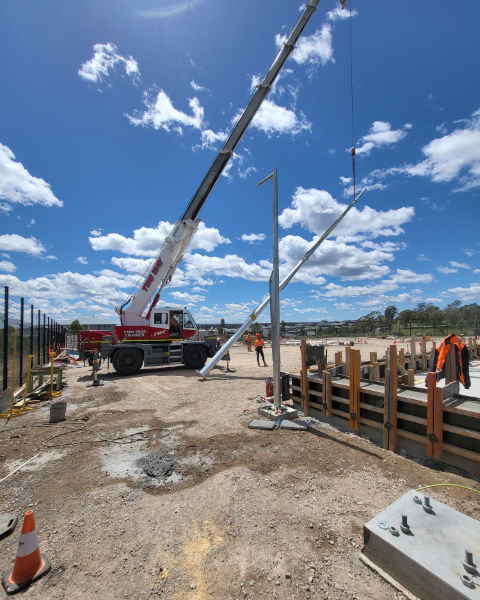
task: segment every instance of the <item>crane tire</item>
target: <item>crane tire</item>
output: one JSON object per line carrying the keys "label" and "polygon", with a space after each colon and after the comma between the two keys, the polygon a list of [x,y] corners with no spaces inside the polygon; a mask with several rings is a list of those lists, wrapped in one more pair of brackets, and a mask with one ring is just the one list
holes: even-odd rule
{"label": "crane tire", "polygon": [[141,351],[136,348],[121,348],[115,354],[112,363],[115,370],[121,375],[133,375],[139,372],[143,364],[143,356]]}
{"label": "crane tire", "polygon": [[184,363],[187,368],[192,369],[198,369],[202,368],[205,364],[207,357],[207,351],[204,345],[191,345],[187,347],[184,353]]}

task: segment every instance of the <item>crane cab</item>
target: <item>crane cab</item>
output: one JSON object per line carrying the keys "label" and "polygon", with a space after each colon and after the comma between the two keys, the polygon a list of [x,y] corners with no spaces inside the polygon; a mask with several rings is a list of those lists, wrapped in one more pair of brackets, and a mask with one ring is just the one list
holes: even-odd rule
{"label": "crane cab", "polygon": [[181,340],[187,340],[193,338],[197,332],[197,327],[193,318],[187,309],[180,309],[169,307],[161,307],[153,309],[150,319],[150,331],[153,339],[172,340],[170,341]]}
{"label": "crane cab", "polygon": [[143,319],[143,324],[124,326],[116,326],[115,332],[120,342],[140,342],[175,341],[190,340],[197,334],[197,326],[192,316],[186,308],[166,307],[155,307],[150,314],[149,320]]}

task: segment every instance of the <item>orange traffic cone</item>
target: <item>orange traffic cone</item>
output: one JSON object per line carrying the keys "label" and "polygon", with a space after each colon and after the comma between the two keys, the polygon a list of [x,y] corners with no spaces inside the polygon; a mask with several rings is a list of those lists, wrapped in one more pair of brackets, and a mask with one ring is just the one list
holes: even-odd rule
{"label": "orange traffic cone", "polygon": [[40,552],[35,526],[35,521],[33,511],[27,511],[25,515],[17,553],[12,573],[9,576],[6,572],[2,577],[2,584],[7,594],[13,594],[25,588],[48,572],[51,567],[50,563]]}

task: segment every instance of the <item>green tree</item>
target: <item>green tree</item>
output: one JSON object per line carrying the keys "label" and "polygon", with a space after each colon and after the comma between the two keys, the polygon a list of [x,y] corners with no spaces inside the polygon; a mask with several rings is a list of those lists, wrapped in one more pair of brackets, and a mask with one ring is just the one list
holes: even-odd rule
{"label": "green tree", "polygon": [[220,335],[224,334],[225,326],[225,320],[222,318],[220,322],[220,324],[218,328],[218,332]]}
{"label": "green tree", "polygon": [[79,319],[74,319],[69,326],[69,331],[76,333],[79,331],[83,330],[83,327],[78,320]]}
{"label": "green tree", "polygon": [[258,332],[262,332],[262,328],[260,324],[258,322],[254,322],[250,327],[250,331],[255,334]]}
{"label": "green tree", "polygon": [[384,314],[385,324],[390,332],[392,328],[396,317],[398,313],[398,310],[395,306],[391,305],[392,306],[387,306],[384,312]]}
{"label": "green tree", "polygon": [[282,320],[280,324],[280,332],[282,336],[285,336],[286,330],[286,324],[284,320]]}

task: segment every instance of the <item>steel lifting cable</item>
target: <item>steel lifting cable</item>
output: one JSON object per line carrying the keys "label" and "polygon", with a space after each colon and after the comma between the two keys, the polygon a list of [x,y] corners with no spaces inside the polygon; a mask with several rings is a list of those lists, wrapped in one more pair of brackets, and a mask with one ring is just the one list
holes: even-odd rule
{"label": "steel lifting cable", "polygon": [[[353,47],[352,24],[352,0],[350,0],[350,13],[349,17],[350,27],[350,80],[351,102],[351,119],[352,141],[351,154],[352,158],[353,180],[353,197],[356,198],[356,184],[355,161],[355,154],[354,131],[354,102],[353,79]],[[342,3],[342,9],[344,9],[346,4],[346,1]]]}

